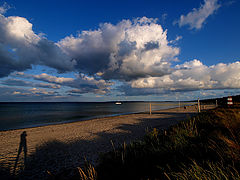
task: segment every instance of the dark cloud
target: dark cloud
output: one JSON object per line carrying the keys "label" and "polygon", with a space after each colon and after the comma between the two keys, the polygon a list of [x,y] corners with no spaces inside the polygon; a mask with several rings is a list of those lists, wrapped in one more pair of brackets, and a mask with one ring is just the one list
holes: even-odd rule
{"label": "dark cloud", "polygon": [[10,87],[0,86],[0,100],[3,101],[13,101],[17,102],[28,101],[56,101],[59,95],[59,93],[55,91],[49,91],[42,89],[37,88],[33,88],[29,89],[23,88]]}
{"label": "dark cloud", "polygon": [[[24,67],[20,65],[18,61],[12,58],[10,52],[9,53],[6,49],[5,51],[4,48],[1,44],[0,42],[0,78],[3,77],[4,77],[15,71],[21,71],[26,69]],[[30,67],[31,66],[27,67],[30,68]]]}
{"label": "dark cloud", "polygon": [[159,47],[159,43],[157,42],[151,41],[153,42],[148,42],[145,44],[144,45],[146,51],[156,49],[160,48]]}
{"label": "dark cloud", "polygon": [[39,56],[35,57],[37,60],[37,62],[35,63],[45,65],[56,69],[61,73],[68,71],[73,71],[74,69],[74,65],[76,64],[74,59],[72,59],[62,52],[62,51],[55,43],[48,40],[44,38],[44,39],[39,40],[39,41],[34,47],[36,51],[36,54],[33,55],[38,55]]}
{"label": "dark cloud", "polygon": [[54,84],[46,83],[36,83],[28,81],[26,81],[18,79],[7,79],[2,81],[1,80],[1,84],[9,86],[18,86],[33,87],[47,88],[58,89],[62,86]]}
{"label": "dark cloud", "polygon": [[25,86],[30,87],[28,86],[32,87],[33,85],[33,83],[31,82],[29,82],[17,79],[7,79],[2,81],[1,80],[1,84],[9,86]]}
{"label": "dark cloud", "polygon": [[126,40],[122,41],[118,44],[119,51],[118,49],[118,54],[117,54],[118,56],[124,58],[122,57],[129,56],[133,50],[136,50],[136,42],[134,41],[135,42],[130,42]]}
{"label": "dark cloud", "polygon": [[[46,82],[51,83],[51,85],[55,84],[55,86],[63,86],[78,89],[83,93],[88,93],[105,94],[109,92],[110,90],[109,86],[113,85],[113,83],[100,79],[96,79],[93,77],[91,77],[83,75],[79,75],[75,78],[71,78],[59,77],[52,76],[45,73],[43,73],[39,75],[34,75],[26,74],[22,72],[17,72],[19,73],[15,73],[15,77],[31,78],[42,81]],[[40,83],[39,86],[41,85]]]}

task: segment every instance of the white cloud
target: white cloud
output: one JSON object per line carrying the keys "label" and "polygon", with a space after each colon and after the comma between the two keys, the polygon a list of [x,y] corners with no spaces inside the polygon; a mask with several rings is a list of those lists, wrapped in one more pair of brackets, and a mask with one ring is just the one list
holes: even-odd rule
{"label": "white cloud", "polygon": [[57,77],[49,75],[45,73],[43,73],[39,75],[30,75],[30,77],[32,77],[37,80],[40,80],[52,83],[55,83],[60,84],[74,81],[74,79],[73,78]]}
{"label": "white cloud", "polygon": [[92,75],[97,74],[101,74],[101,77],[105,79],[112,79],[129,80],[149,76],[160,76],[170,72],[171,61],[176,60],[176,57],[179,53],[179,48],[169,45],[167,38],[167,31],[164,31],[161,25],[157,24],[155,19],[143,17],[144,18],[138,18],[132,21],[128,20],[123,20],[115,25],[108,23],[102,24],[98,30],[92,31],[84,31],[78,34],[77,37],[70,36],[63,39],[58,43],[59,47],[67,54],[71,57],[76,60],[77,65],[76,65],[79,72]]}
{"label": "white cloud", "polygon": [[30,44],[31,43],[36,44],[39,42],[40,38],[40,37],[33,32],[32,28],[32,24],[26,19],[22,17],[14,16],[7,17],[9,18],[2,17],[2,21],[6,23],[6,29],[9,36],[12,40],[13,41],[17,41],[17,40],[21,41],[26,44]]}
{"label": "white cloud", "polygon": [[8,9],[9,11],[10,7],[5,1],[4,3],[1,7],[0,5],[0,14],[3,14],[7,12]]}
{"label": "white cloud", "polygon": [[204,4],[201,4],[200,8],[199,9],[195,9],[195,8],[190,12],[186,15],[181,15],[181,16],[177,23],[178,23],[180,27],[185,25],[189,25],[190,27],[190,29],[201,29],[203,25],[206,21],[206,19],[216,11],[220,6],[218,3],[218,0],[204,0]]}
{"label": "white cloud", "polygon": [[147,89],[148,88],[153,88],[157,89],[162,92],[171,91],[190,91],[204,89],[208,90],[213,89],[229,89],[240,88],[240,62],[236,62],[228,64],[219,63],[219,64],[212,66],[206,66],[202,64],[199,60],[192,60],[194,61],[186,62],[182,65],[178,65],[175,67],[175,71],[168,75],[160,77],[156,77],[140,78],[136,80],[130,82],[132,88],[139,88],[139,89],[143,88]]}
{"label": "white cloud", "polygon": [[45,65],[56,69],[60,72],[74,70],[75,61],[62,52],[60,48],[54,43],[48,40],[40,35],[35,34],[32,29],[32,25],[27,19],[22,17],[14,16],[5,17],[4,15],[0,14],[0,77],[8,76],[11,72],[18,71],[22,71],[27,69],[31,69],[31,65]]}
{"label": "white cloud", "polygon": [[15,95],[22,94],[20,92],[16,91],[15,91],[11,94]]}

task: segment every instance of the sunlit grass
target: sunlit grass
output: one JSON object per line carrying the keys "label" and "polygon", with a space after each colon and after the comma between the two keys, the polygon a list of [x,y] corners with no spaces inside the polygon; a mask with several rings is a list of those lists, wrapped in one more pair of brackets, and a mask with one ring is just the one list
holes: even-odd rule
{"label": "sunlit grass", "polygon": [[88,164],[88,166],[83,169],[79,167],[78,168],[79,173],[80,177],[81,180],[96,180],[97,178],[97,173],[94,167],[90,164]]}

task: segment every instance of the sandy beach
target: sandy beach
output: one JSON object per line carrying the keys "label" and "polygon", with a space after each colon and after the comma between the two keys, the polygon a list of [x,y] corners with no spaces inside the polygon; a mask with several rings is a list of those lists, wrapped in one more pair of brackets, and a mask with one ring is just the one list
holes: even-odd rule
{"label": "sandy beach", "polygon": [[[149,113],[141,113],[111,117],[102,118],[85,121],[63,124],[15,130],[5,131],[0,131],[0,140],[1,144],[0,149],[0,163],[1,167],[9,167],[12,173],[16,161],[20,140],[20,136],[23,131],[26,131],[27,149],[27,157],[28,167],[25,169],[31,169],[31,173],[40,174],[44,171],[48,170],[54,173],[58,172],[62,168],[68,168],[76,166],[80,166],[84,163],[84,159],[88,160],[91,164],[96,164],[100,153],[106,152],[112,150],[112,142],[116,147],[124,142],[128,143],[137,139],[141,139],[144,135],[147,129],[158,128],[164,129],[180,121],[196,114],[196,106],[190,106],[185,109],[184,107],[157,111],[154,111],[151,116]],[[23,167],[24,152],[21,152],[17,165],[17,171]],[[210,105],[203,108],[210,109],[215,107]]]}

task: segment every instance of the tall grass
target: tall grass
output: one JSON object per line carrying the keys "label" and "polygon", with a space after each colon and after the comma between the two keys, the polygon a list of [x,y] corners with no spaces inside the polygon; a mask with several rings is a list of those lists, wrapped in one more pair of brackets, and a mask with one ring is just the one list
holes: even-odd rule
{"label": "tall grass", "polygon": [[183,166],[182,171],[180,172],[175,173],[175,172],[169,174],[165,174],[168,179],[188,180],[190,179],[203,180],[212,180],[216,179],[221,180],[227,180],[231,179],[238,180],[240,179],[240,175],[238,171],[234,167],[229,165],[225,166],[224,165],[224,164],[219,163],[215,163],[207,162],[203,167],[199,165],[194,161],[187,167],[188,166]]}
{"label": "tall grass", "polygon": [[239,109],[229,109],[219,108],[214,110],[202,113],[197,116],[182,122],[176,125],[171,127],[167,130],[155,129],[146,133],[145,138],[141,141],[135,142],[128,145],[124,144],[121,148],[117,149],[102,156],[99,164],[96,169],[97,169],[99,179],[230,179],[239,179],[240,163],[240,113]]}
{"label": "tall grass", "polygon": [[79,173],[80,177],[81,180],[96,180],[97,178],[97,173],[94,167],[90,164],[88,164],[88,166],[83,169],[79,167],[78,168]]}

